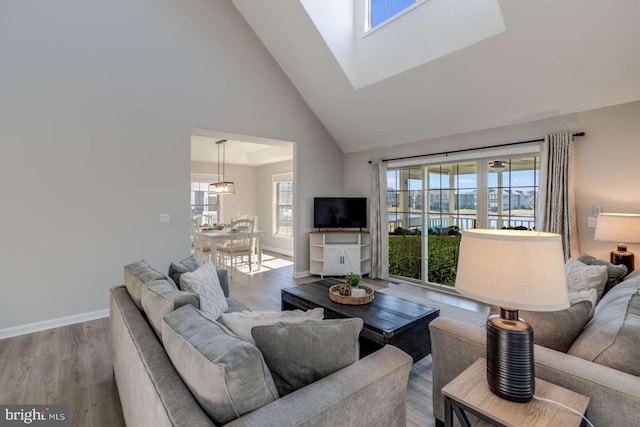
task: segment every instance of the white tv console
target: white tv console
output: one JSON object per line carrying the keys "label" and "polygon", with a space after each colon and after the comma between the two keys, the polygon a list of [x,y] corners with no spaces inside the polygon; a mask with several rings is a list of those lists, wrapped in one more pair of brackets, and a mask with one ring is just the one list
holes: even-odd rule
{"label": "white tv console", "polygon": [[369,231],[351,231],[333,230],[331,231],[316,231],[310,232],[310,273],[322,276],[344,276],[350,272],[358,274],[368,274],[370,270],[370,263],[371,243]]}

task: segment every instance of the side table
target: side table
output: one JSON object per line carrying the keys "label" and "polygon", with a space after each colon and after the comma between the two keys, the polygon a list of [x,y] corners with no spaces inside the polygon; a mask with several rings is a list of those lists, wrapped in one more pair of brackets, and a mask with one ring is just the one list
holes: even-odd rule
{"label": "side table", "polygon": [[[454,412],[461,426],[466,427],[471,426],[466,413],[470,413],[491,425],[500,427],[523,426],[582,426],[583,419],[577,414],[559,405],[535,399],[527,403],[518,403],[505,400],[494,394],[490,391],[486,379],[486,359],[479,359],[462,373],[442,389],[445,406],[445,427],[453,427],[453,420]],[[536,378],[536,396],[563,404],[581,413],[585,415],[590,398],[540,379]],[[481,421],[478,425],[488,425]]]}

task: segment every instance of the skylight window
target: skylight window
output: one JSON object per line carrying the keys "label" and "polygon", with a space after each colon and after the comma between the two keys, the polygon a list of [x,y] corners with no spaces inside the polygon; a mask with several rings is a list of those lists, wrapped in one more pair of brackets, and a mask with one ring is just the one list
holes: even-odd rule
{"label": "skylight window", "polygon": [[369,0],[369,29],[373,29],[392,18],[421,0]]}

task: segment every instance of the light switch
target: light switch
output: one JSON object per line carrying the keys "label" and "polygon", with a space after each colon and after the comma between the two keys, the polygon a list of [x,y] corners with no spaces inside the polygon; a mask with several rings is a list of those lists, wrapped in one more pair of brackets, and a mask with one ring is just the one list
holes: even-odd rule
{"label": "light switch", "polygon": [[597,221],[596,217],[588,217],[588,225],[587,223],[588,228],[595,228],[596,226],[596,221]]}
{"label": "light switch", "polygon": [[160,218],[159,219],[160,223],[169,223],[170,221],[170,215],[167,213],[163,214],[160,214]]}

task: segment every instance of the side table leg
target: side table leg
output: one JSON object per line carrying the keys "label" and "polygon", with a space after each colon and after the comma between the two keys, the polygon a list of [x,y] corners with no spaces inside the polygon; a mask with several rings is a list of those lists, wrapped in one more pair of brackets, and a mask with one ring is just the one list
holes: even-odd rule
{"label": "side table leg", "polygon": [[444,409],[445,415],[444,426],[447,427],[453,427],[453,410],[452,405],[450,400],[446,395],[444,398]]}

